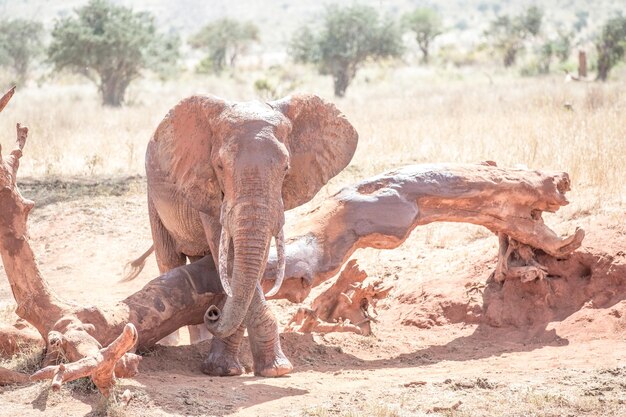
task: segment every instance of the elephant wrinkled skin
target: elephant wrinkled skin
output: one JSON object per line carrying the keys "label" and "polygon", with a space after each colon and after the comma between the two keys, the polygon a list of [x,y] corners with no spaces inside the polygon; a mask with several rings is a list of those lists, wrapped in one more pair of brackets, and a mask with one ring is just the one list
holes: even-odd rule
{"label": "elephant wrinkled skin", "polygon": [[[158,127],[148,145],[146,156],[149,214],[158,267],[162,273],[210,253],[219,269],[222,285],[229,296],[222,307],[209,309],[205,317],[206,326],[215,336],[209,357],[202,368],[206,373],[217,375],[235,375],[243,372],[236,357],[244,326],[249,329],[256,375],[279,376],[293,369],[280,348],[276,321],[267,308],[259,283],[265,269],[272,237],[276,240],[278,254],[284,253],[284,239],[283,235],[284,211],[308,202],[326,182],[341,171],[352,159],[358,140],[357,132],[335,106],[314,95],[295,95],[273,102],[229,102],[213,96],[194,96],[184,99],[170,111]],[[284,260],[277,270],[276,292],[284,272]]]}

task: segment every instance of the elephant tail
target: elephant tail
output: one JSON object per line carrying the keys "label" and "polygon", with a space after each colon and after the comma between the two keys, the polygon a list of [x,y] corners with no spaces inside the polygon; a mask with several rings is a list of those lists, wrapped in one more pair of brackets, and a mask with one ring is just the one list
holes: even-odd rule
{"label": "elephant tail", "polygon": [[147,258],[151,255],[154,250],[154,243],[149,249],[136,259],[126,264],[124,270],[124,277],[119,281],[124,282],[130,281],[136,278],[144,268]]}

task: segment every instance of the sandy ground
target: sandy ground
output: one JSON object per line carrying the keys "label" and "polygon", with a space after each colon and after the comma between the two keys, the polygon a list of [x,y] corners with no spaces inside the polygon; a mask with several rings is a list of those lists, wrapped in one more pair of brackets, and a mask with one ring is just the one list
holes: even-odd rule
{"label": "sandy ground", "polygon": [[[595,212],[567,210],[547,220],[560,233],[570,233],[578,225],[588,232],[580,253],[603,265],[599,268],[567,264],[589,273],[574,277],[550,276],[547,281],[504,287],[514,289],[516,311],[503,311],[500,323],[488,309],[506,291],[485,285],[495,263],[497,239],[486,230],[468,225],[430,225],[418,228],[404,245],[393,251],[359,250],[354,257],[369,275],[380,276],[395,286],[388,299],[380,303],[372,337],[348,333],[320,334],[283,333],[283,347],[296,367],[291,375],[274,380],[247,375],[231,378],[212,378],[202,374],[198,368],[209,347],[209,341],[193,346],[159,347],[143,358],[137,378],[120,381],[120,390],[130,389],[134,396],[128,406],[101,404],[100,395],[85,383],[71,384],[56,394],[48,390],[48,383],[0,388],[0,416],[90,416],[107,414],[121,416],[202,416],[219,415],[248,416],[408,416],[433,415],[458,416],[530,415],[545,416],[626,416],[626,222],[623,208],[607,206]],[[158,273],[153,258],[139,278],[131,283],[118,283],[125,262],[147,249],[150,238],[142,178],[104,181],[23,181],[22,192],[38,203],[31,217],[31,239],[44,275],[58,294],[81,303],[109,304],[134,291]],[[0,267],[0,305],[4,321],[12,321],[10,288]],[[299,306],[283,301],[271,302],[283,327]],[[252,362],[246,345],[241,353],[244,365]],[[575,294],[560,293],[564,281]]]}

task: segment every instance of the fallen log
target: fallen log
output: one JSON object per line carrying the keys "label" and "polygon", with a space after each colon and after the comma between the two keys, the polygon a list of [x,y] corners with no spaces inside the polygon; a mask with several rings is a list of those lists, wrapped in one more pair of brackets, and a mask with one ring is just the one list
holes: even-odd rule
{"label": "fallen log", "polygon": [[31,326],[25,325],[23,322],[12,325],[7,325],[0,323],[0,357],[6,358],[21,353],[25,348],[26,350],[38,347],[43,348],[43,341],[37,332],[33,330]]}
{"label": "fallen log", "polygon": [[15,371],[0,366],[0,386],[16,384],[20,384],[28,382],[30,381],[29,375],[24,373]]}
{"label": "fallen log", "polygon": [[[492,162],[482,164],[441,164],[413,165],[393,170],[346,187],[311,210],[289,229],[291,237],[286,242],[286,264],[285,279],[280,291],[272,299],[286,298],[293,302],[302,302],[314,287],[336,275],[355,250],[361,248],[393,249],[402,244],[417,226],[435,222],[465,222],[483,226],[500,236],[500,267],[495,278],[502,280],[509,276],[540,277],[542,272],[531,251],[538,249],[554,257],[565,257],[580,246],[584,237],[584,230],[578,228],[572,236],[561,238],[544,223],[542,217],[543,212],[554,212],[568,203],[565,193],[571,189],[568,173],[499,168]],[[276,269],[276,256],[272,254],[265,272],[263,286],[266,291],[272,287]]]}

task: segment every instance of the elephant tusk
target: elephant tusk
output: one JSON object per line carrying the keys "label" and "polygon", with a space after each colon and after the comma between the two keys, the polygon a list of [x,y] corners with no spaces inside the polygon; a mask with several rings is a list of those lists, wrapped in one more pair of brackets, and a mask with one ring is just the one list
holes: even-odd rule
{"label": "elephant tusk", "polygon": [[230,243],[230,237],[228,232],[223,225],[221,232],[219,248],[219,277],[224,291],[228,297],[232,297],[232,290],[229,282],[228,275],[228,255]]}
{"label": "elephant tusk", "polygon": [[275,237],[275,241],[277,253],[277,273],[274,285],[272,289],[264,295],[268,297],[276,295],[280,289],[284,279],[286,259],[285,258],[285,251],[284,232],[282,227],[280,231]]}

